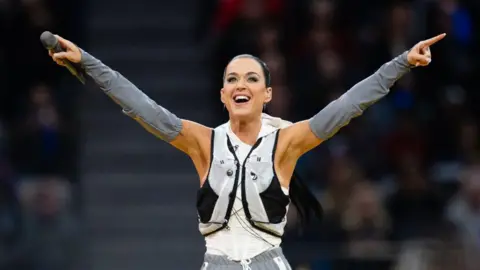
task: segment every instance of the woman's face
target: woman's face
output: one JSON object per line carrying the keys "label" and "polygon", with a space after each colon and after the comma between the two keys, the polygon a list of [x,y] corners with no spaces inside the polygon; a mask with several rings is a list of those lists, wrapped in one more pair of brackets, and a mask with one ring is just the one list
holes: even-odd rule
{"label": "woman's face", "polygon": [[245,57],[235,59],[229,63],[226,69],[223,87],[221,90],[221,100],[230,114],[230,118],[253,118],[261,115],[264,104],[268,103],[272,98],[272,90],[270,87],[266,87],[265,77],[261,65],[254,59]]}

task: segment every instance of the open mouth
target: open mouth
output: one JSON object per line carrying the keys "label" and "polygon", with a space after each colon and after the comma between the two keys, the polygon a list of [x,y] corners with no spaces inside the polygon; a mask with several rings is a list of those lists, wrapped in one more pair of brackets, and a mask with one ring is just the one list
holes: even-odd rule
{"label": "open mouth", "polygon": [[250,100],[250,97],[243,95],[238,95],[233,98],[235,102],[235,103],[239,104],[246,103]]}

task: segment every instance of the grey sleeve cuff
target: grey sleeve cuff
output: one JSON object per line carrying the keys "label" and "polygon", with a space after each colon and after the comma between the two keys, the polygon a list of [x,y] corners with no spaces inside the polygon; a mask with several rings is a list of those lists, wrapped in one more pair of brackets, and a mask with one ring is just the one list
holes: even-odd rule
{"label": "grey sleeve cuff", "polygon": [[124,113],[147,124],[157,131],[157,136],[166,141],[170,142],[174,140],[182,130],[182,120],[164,108],[151,99],[146,95],[132,83],[118,72],[105,65],[99,60],[82,50],[82,55],[81,64],[84,69],[86,74],[93,79],[98,86],[109,96],[122,106]]}
{"label": "grey sleeve cuff", "polygon": [[348,124],[351,119],[360,115],[371,105],[389,93],[390,89],[398,79],[410,71],[410,66],[407,59],[408,51],[404,53],[383,65],[373,74],[355,85],[339,98],[333,101],[308,121],[312,131],[319,139],[326,140],[332,136],[342,127]]}

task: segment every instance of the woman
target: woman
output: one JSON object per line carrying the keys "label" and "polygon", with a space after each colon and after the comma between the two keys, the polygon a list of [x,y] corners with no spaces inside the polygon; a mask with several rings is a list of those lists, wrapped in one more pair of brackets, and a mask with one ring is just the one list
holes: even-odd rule
{"label": "woman", "polygon": [[290,199],[306,217],[313,211],[317,216],[321,216],[321,209],[314,197],[299,182],[292,178],[297,160],[304,154],[332,136],[352,118],[361,114],[370,105],[387,94],[396,80],[409,71],[411,67],[429,65],[431,57],[429,47],[445,37],[442,35],[420,42],[411,49],[384,65],[375,73],[353,87],[310,119],[293,124],[262,114],[264,106],[271,101],[273,92],[270,86],[270,73],[264,62],[250,55],[241,55],[234,58],[225,69],[223,87],[220,92],[221,101],[228,111],[230,121],[214,129],[186,120],[181,119],[157,104],[119,73],[111,69],[69,41],[57,36],[65,52],[50,53],[55,62],[62,66],[64,60],[79,64],[104,92],[121,105],[125,113],[136,120],[147,130],[188,155],[192,159],[200,180],[197,204],[200,231],[205,237],[207,249],[203,269],[250,269],[254,270],[291,269],[282,253],[280,246]]}

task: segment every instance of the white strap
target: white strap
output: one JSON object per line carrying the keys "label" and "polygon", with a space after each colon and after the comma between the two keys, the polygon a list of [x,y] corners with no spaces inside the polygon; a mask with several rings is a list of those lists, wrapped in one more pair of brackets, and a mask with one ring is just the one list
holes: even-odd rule
{"label": "white strap", "polygon": [[288,270],[287,267],[281,257],[276,257],[275,256],[274,261],[278,267],[279,270]]}
{"label": "white strap", "polygon": [[251,264],[251,260],[249,259],[245,259],[247,260],[241,260],[240,263],[242,265],[242,269],[245,270],[252,270],[249,265]]}

